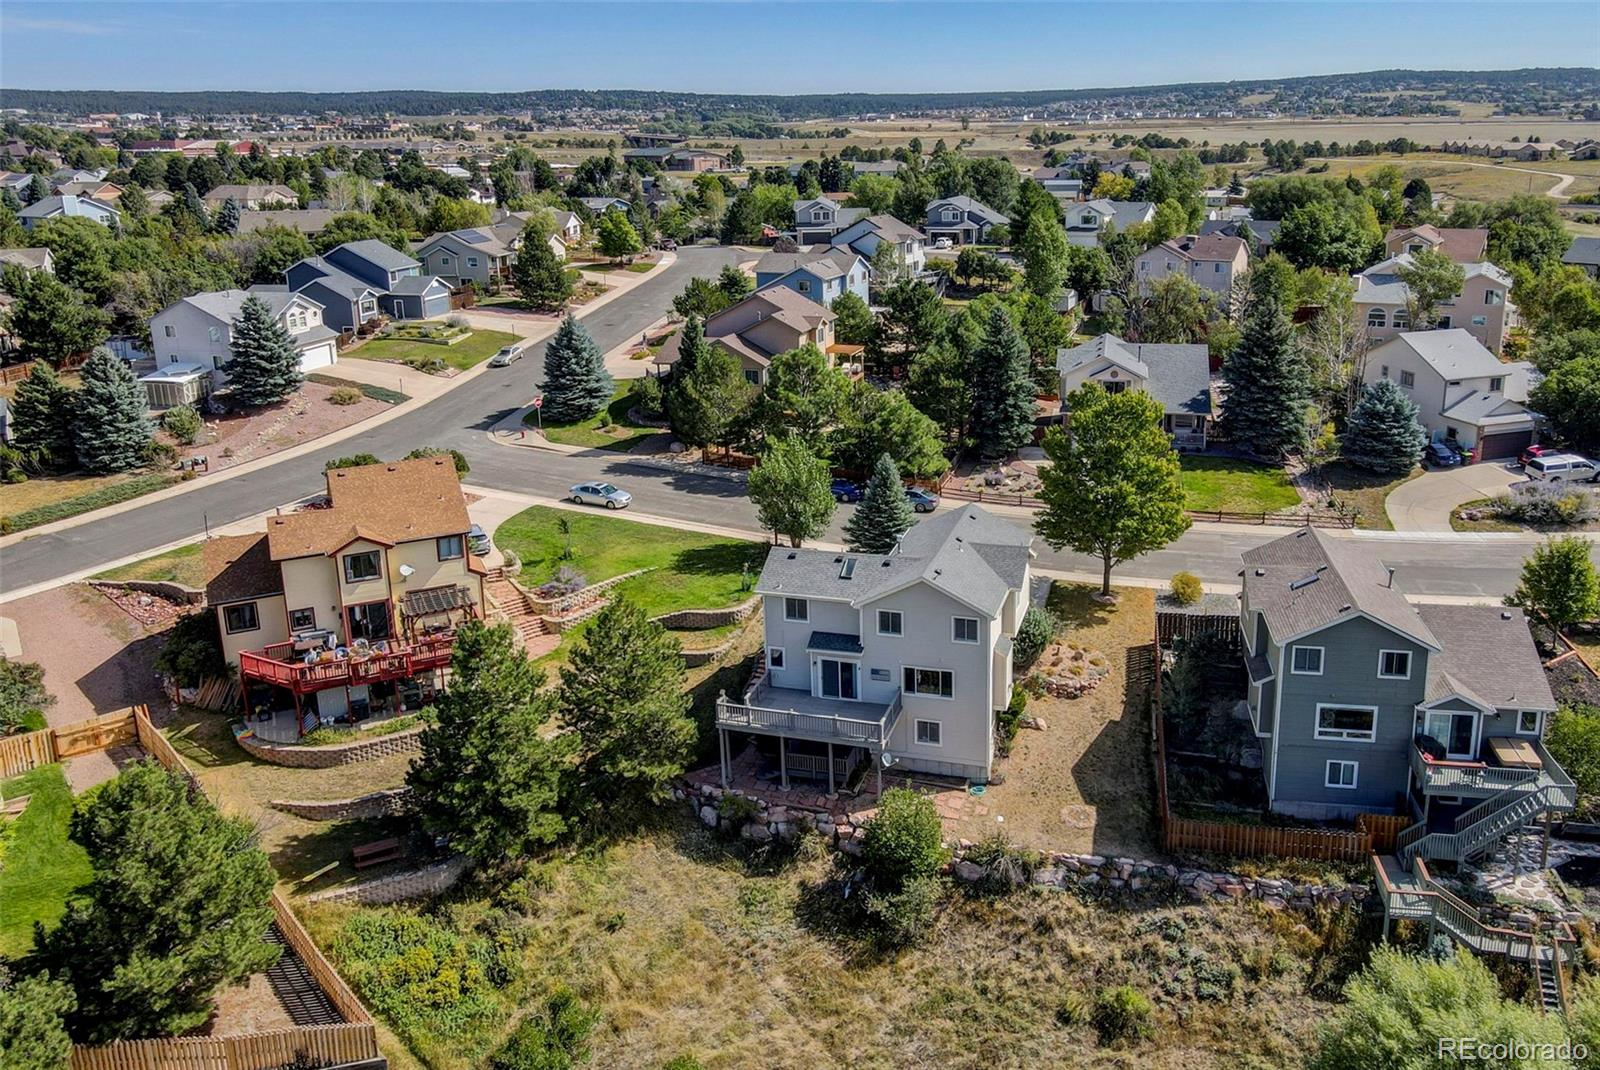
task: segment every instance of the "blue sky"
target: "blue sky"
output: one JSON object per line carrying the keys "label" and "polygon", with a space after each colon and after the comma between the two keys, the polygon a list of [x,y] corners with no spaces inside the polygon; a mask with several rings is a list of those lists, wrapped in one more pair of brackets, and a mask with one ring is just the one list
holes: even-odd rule
{"label": "blue sky", "polygon": [[653,88],[713,92],[902,91],[1073,88],[1343,72],[1394,67],[1474,69],[1600,64],[1594,0],[1559,3],[1126,2],[1122,3],[612,3],[322,2],[314,3],[32,3],[7,0],[0,9],[0,85],[30,88],[336,90],[411,88],[502,91],[543,88]]}

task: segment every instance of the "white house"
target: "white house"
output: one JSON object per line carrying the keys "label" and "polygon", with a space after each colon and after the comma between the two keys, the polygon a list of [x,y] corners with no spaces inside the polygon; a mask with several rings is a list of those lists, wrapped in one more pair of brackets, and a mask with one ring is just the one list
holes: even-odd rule
{"label": "white house", "polygon": [[285,287],[257,286],[248,291],[230,290],[194,294],[162,309],[151,318],[151,349],[157,368],[143,379],[153,407],[161,407],[194,401],[227,382],[226,364],[230,361],[233,324],[240,317],[245,300],[253,296],[263,300],[287,331],[299,356],[302,372],[334,365],[337,358],[337,332],[324,323],[323,306],[302,293],[289,292]]}
{"label": "white house", "polygon": [[784,785],[799,776],[837,787],[860,762],[986,782],[993,771],[995,712],[1009,704],[1012,686],[1011,644],[1029,604],[1032,534],[971,505],[926,519],[907,532],[894,552],[884,555],[772,548],[756,589],[764,599],[765,665],[742,696],[718,698],[717,716],[725,780],[740,737],[749,733],[770,751]]}
{"label": "white house", "polygon": [[1431,440],[1473,450],[1473,462],[1516,457],[1533,439],[1538,417],[1525,406],[1529,384],[1527,363],[1503,363],[1463,328],[1402,333],[1372,350],[1367,357],[1365,380],[1369,385],[1385,378],[1395,382],[1418,407],[1418,419],[1428,431]]}

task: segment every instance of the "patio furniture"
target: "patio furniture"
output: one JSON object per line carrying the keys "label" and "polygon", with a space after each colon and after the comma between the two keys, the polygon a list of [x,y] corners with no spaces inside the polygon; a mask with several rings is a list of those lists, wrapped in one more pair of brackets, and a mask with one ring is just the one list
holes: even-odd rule
{"label": "patio furniture", "polygon": [[396,837],[355,846],[352,852],[355,869],[360,869],[398,859],[402,856],[400,842]]}

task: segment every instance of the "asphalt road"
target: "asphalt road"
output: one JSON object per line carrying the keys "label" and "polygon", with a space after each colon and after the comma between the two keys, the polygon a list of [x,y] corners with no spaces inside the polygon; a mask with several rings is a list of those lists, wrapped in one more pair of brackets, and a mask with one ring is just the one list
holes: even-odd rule
{"label": "asphalt road", "polygon": [[[363,451],[391,459],[425,444],[461,449],[471,461],[471,483],[532,495],[561,498],[572,483],[602,476],[632,491],[636,512],[760,532],[741,483],[721,478],[660,471],[599,450],[572,456],[490,442],[486,431],[528,401],[543,373],[544,346],[541,342],[518,364],[485,372],[405,416],[307,454],[119,514],[28,539],[0,549],[0,592],[33,586],[199,534],[206,529],[239,520],[319,491],[326,459]],[[1450,596],[1500,596],[1515,587],[1521,561],[1536,539],[1486,541],[1390,537],[1370,539],[1375,554],[1397,571],[1396,584],[1408,593]],[[671,299],[694,274],[710,276],[744,254],[729,248],[680,249],[676,264],[581,319],[604,351],[624,344],[667,313]],[[1116,575],[1163,580],[1184,568],[1212,582],[1237,583],[1240,552],[1282,533],[1280,528],[1257,532],[1198,524],[1173,545],[1120,568]],[[1099,575],[1098,561],[1040,545],[1038,568]],[[836,517],[831,541],[842,541],[840,525],[852,506],[844,506]]]}

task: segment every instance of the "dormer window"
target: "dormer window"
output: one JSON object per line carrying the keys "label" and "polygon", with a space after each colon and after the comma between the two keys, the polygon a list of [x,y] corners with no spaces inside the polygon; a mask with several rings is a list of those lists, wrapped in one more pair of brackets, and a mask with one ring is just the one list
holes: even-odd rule
{"label": "dormer window", "polygon": [[1503,392],[1505,380],[1503,376],[1490,377],[1489,386],[1489,391],[1495,393]]}
{"label": "dormer window", "polygon": [[942,219],[945,221],[954,221],[959,218],[959,213],[953,209],[945,209],[942,214]]}
{"label": "dormer window", "polygon": [[825,222],[829,219],[829,214],[828,210],[821,208],[814,208],[811,214],[812,222]]}

